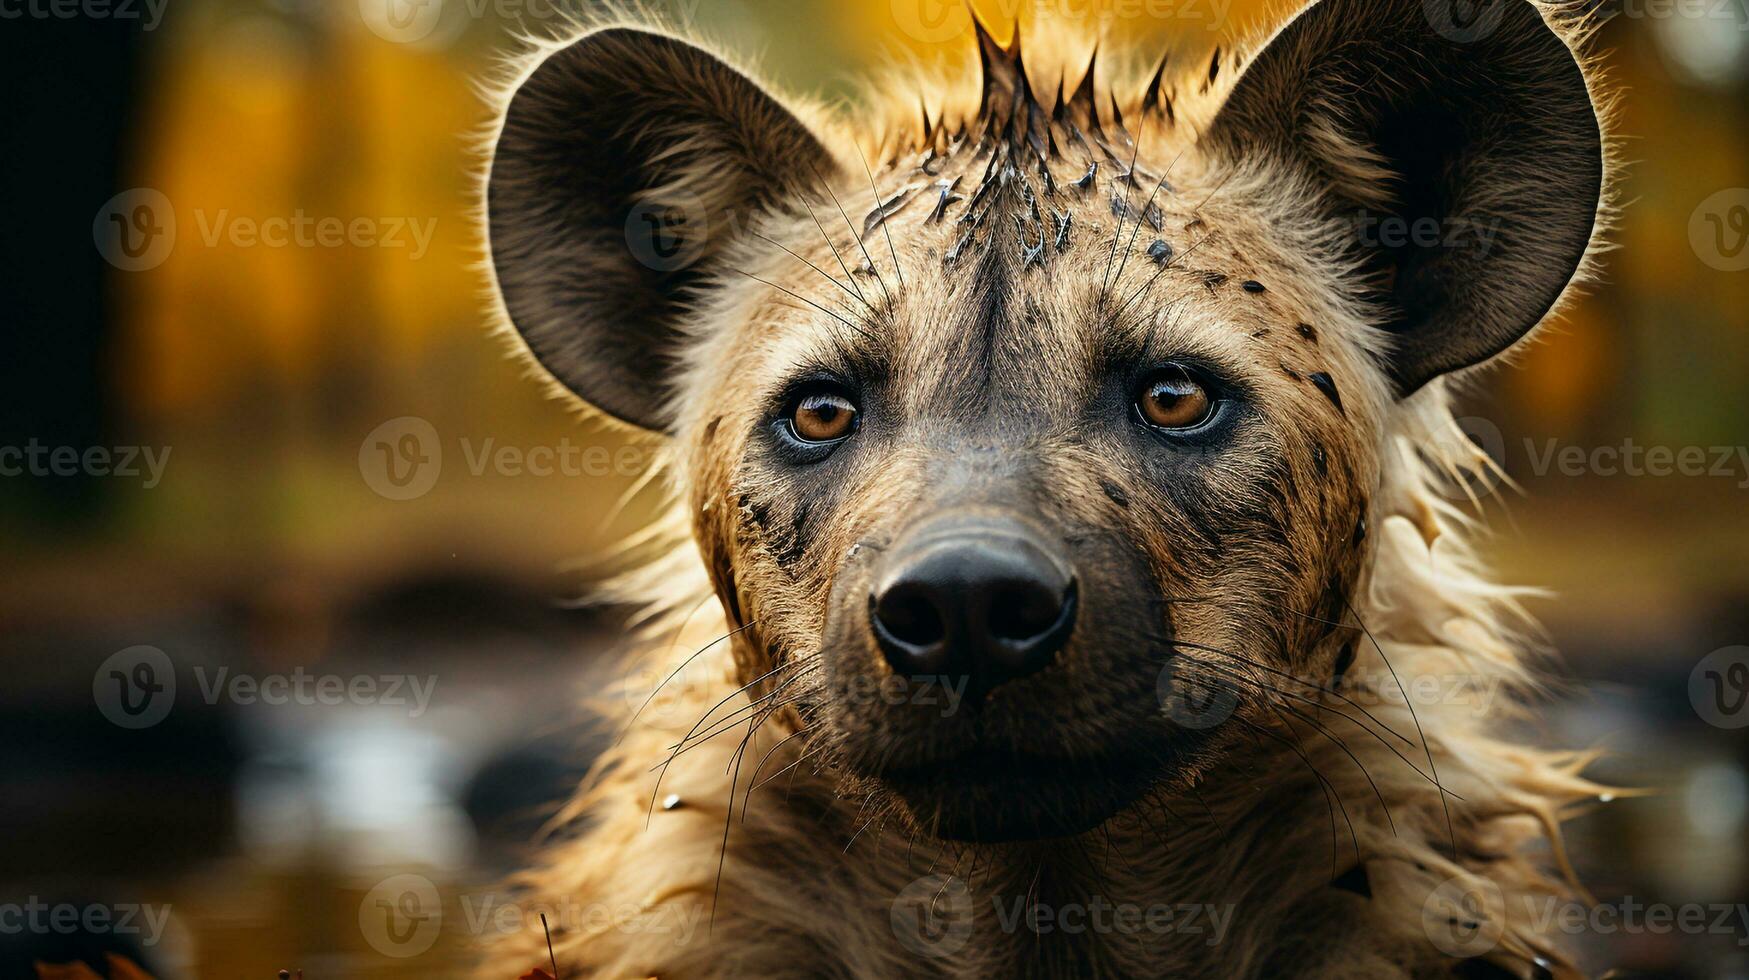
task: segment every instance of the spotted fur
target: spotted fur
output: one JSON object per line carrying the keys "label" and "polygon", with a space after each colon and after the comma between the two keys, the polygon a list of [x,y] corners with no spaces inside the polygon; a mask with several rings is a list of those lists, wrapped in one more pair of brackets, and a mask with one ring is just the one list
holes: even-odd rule
{"label": "spotted fur", "polygon": [[[998,42],[981,25],[965,71],[856,114],[780,99],[692,41],[630,24],[593,25],[536,47],[510,81],[486,193],[492,265],[514,331],[553,378],[597,407],[665,438],[673,513],[645,539],[656,558],[614,588],[651,606],[638,676],[662,681],[657,711],[617,711],[625,733],[554,825],[560,838],[518,883],[532,902],[569,898],[633,911],[552,937],[565,976],[1436,976],[1491,969],[1514,977],[1574,971],[1556,939],[1535,933],[1526,900],[1564,894],[1558,821],[1598,789],[1579,775],[1584,758],[1526,747],[1503,734],[1536,685],[1519,593],[1490,583],[1468,545],[1472,521],[1439,490],[1487,463],[1453,435],[1448,379],[1513,347],[1591,271],[1609,186],[1595,75],[1577,54],[1589,25],[1559,9],[1506,2],[1492,35],[1459,45],[1435,31],[1420,0],[1321,0],[1247,53],[1115,79],[1091,44]],[[1020,514],[1075,555],[1083,576],[1083,625],[1056,665],[953,720],[867,692],[892,680],[859,618],[880,553],[914,521],[947,508]],[[1121,788],[1122,805],[1085,834],[998,844],[944,840],[929,808],[892,791],[880,773],[955,736],[1039,743]],[[1218,439],[1161,447],[1125,413],[1135,370],[1167,359],[1209,366],[1234,395]],[[1233,910],[1226,934],[1049,934],[1005,927],[994,908],[1008,898],[1029,906],[1195,903]],[[771,433],[796,378],[822,372],[857,381],[863,427],[828,458],[797,460]],[[1356,237],[1355,214],[1494,221],[1498,251],[1394,252]],[[975,909],[961,935],[918,948],[903,923],[921,880]],[[1233,718],[1194,733],[1161,712],[1162,678],[1235,691]],[[1462,702],[1396,704],[1390,691],[1432,676],[1510,692],[1484,716]],[[540,936],[521,933],[486,954],[488,975],[536,961]],[[684,213],[661,236],[683,259],[641,253],[636,215]],[[1475,920],[1498,941],[1456,958],[1433,935]],[[683,938],[659,924],[675,909],[701,911],[711,925]],[[1041,807],[1082,805],[1069,789]]]}

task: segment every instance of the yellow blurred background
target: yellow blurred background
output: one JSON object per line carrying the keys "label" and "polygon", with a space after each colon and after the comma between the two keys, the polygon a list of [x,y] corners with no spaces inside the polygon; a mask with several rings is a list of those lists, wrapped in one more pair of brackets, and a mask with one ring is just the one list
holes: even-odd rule
{"label": "yellow blurred background", "polygon": [[[489,332],[471,207],[489,109],[479,94],[519,32],[552,33],[566,18],[544,0],[160,0],[159,16],[81,13],[0,21],[13,109],[4,149],[19,176],[4,193],[10,306],[3,445],[143,446],[167,453],[161,478],[0,477],[0,624],[8,681],[1,695],[0,894],[85,903],[159,902],[172,909],[164,938],[134,952],[160,975],[265,979],[284,966],[317,977],[445,976],[470,936],[457,902],[486,893],[601,737],[574,707],[605,680],[600,656],[621,627],[617,610],[570,606],[648,508],[640,454],[582,475],[512,473],[471,464],[490,445],[618,452],[625,439],[550,396]],[[1512,370],[1492,374],[1467,403],[1469,423],[1527,492],[1484,507],[1507,578],[1555,593],[1537,606],[1568,666],[1543,719],[1552,739],[1613,749],[1604,775],[1666,790],[1654,798],[1619,801],[1574,826],[1593,891],[1667,901],[1741,901],[1749,889],[1749,748],[1741,732],[1705,724],[1689,704],[1689,674],[1708,652],[1749,641],[1749,451],[1719,476],[1568,474],[1537,464],[1544,446],[1749,446],[1749,280],[1723,238],[1709,248],[1707,214],[1749,213],[1749,19],[1741,4],[1627,4],[1600,34],[1630,162],[1607,280]],[[787,91],[855,99],[857,77],[898,54],[970,64],[972,39],[936,0],[661,0],[658,15],[721,39]],[[261,673],[403,674],[436,678],[429,710],[202,704],[194,669]],[[1194,56],[1275,21],[1257,0],[1057,0],[1054,6]],[[165,651],[184,685],[171,718],[141,733],[117,731],[93,706],[93,676],[113,653],[142,644]],[[1599,957],[1662,976],[1749,976],[1748,937],[1586,937]],[[450,925],[418,955],[385,955],[361,920],[373,887],[399,872],[436,882]],[[157,191],[175,217],[174,248],[147,269],[120,268],[92,222],[117,195]],[[371,476],[372,434],[422,419],[444,454],[433,484],[411,497]],[[247,230],[302,219],[365,220],[375,244],[268,245]],[[0,974],[20,962],[0,935]],[[978,2],[997,24],[1016,7]]]}

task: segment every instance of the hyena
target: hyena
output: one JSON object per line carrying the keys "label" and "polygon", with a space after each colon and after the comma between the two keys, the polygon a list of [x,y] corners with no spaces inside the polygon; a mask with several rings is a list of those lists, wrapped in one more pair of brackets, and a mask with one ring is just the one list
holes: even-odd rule
{"label": "hyena", "polygon": [[[1522,745],[1510,734],[1534,694],[1534,635],[1514,592],[1482,577],[1470,543],[1474,513],[1451,488],[1488,464],[1454,428],[1451,380],[1519,345],[1588,273],[1606,206],[1607,142],[1579,13],[1502,0],[1465,22],[1423,0],[1317,0],[1256,46],[1183,66],[1134,56],[1129,78],[1098,45],[1042,30],[1001,43],[977,24],[963,68],[889,81],[834,111],[778,96],[692,39],[628,23],[589,26],[534,50],[505,94],[485,188],[491,267],[517,342],[567,391],[662,443],[673,510],[645,539],[668,542],[626,588],[652,604],[642,688],[618,704],[618,740],[567,809],[539,867],[518,879],[531,906],[556,909],[551,940],[563,976],[1541,976],[1574,972],[1572,953],[1536,928],[1551,901],[1583,900],[1560,845],[1559,822],[1600,795],[1577,756]],[[499,976],[547,959],[538,929],[497,945],[485,969]],[[664,711],[636,711],[663,684]]]}

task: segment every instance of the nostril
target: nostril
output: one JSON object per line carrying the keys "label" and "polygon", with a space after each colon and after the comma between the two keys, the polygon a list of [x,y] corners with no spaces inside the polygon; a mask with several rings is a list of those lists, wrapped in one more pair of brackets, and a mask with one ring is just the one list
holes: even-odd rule
{"label": "nostril", "polygon": [[929,647],[941,642],[945,637],[945,624],[936,603],[922,590],[901,585],[890,589],[878,599],[874,612],[879,624],[889,635],[903,643],[918,647]]}
{"label": "nostril", "polygon": [[994,638],[1012,641],[1026,641],[1031,640],[1050,630],[1061,616],[1065,598],[1062,593],[1054,593],[1038,583],[1023,583],[997,589],[993,594],[988,616],[988,626]]}

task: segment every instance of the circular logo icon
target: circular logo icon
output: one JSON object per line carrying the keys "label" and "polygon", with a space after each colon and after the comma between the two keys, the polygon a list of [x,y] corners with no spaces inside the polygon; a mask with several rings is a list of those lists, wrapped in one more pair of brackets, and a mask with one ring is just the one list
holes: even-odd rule
{"label": "circular logo icon", "polygon": [[641,264],[655,271],[673,271],[689,267],[701,256],[707,243],[709,220],[702,200],[689,195],[667,195],[661,201],[648,197],[634,204],[628,213],[625,225],[625,238],[629,252]]}
{"label": "circular logo icon", "polygon": [[[1454,420],[1435,434],[1429,456],[1442,464],[1432,480],[1433,490],[1453,500],[1481,499],[1493,494],[1505,477],[1505,441],[1500,429],[1488,419],[1477,416],[1466,416]],[[1456,465],[1456,472],[1448,472],[1443,465],[1447,460]]]}
{"label": "circular logo icon", "polygon": [[435,428],[426,420],[412,415],[383,422],[366,436],[359,449],[358,464],[363,479],[372,490],[386,499],[402,501],[421,497],[433,488],[441,470],[441,444]]}
{"label": "circular logo icon", "polygon": [[964,881],[956,877],[939,874],[932,874],[916,880],[900,890],[891,906],[890,923],[895,936],[902,946],[917,954],[932,957],[952,956],[968,943],[973,929],[973,905],[971,893]]}
{"label": "circular logo icon", "polygon": [[92,688],[94,701],[105,718],[115,725],[127,729],[143,729],[160,723],[171,712],[176,696],[176,679],[172,661],[161,649],[140,644],[115,652],[100,664],[93,676]]}
{"label": "circular logo icon", "polygon": [[422,875],[400,874],[383,880],[366,893],[359,907],[359,923],[362,934],[372,948],[385,956],[403,958],[419,955],[434,946],[441,927],[442,915],[440,897],[434,884]]}
{"label": "circular logo icon", "polygon": [[130,272],[145,271],[161,265],[169,256],[174,246],[176,235],[175,214],[168,197],[152,188],[135,188],[115,195],[98,210],[93,223],[93,237],[97,250],[113,267]]}
{"label": "circular logo icon", "polygon": [[445,16],[453,10],[464,12],[465,4],[441,0],[358,0],[360,14],[367,27],[380,38],[398,44],[418,45],[422,47],[441,47],[453,42],[466,26],[462,16]]}
{"label": "circular logo icon", "polygon": [[1749,269],[1749,188],[1732,188],[1716,192],[1701,202],[1691,215],[1688,230],[1691,247],[1702,262],[1719,271],[1733,272]]}
{"label": "circular logo icon", "polygon": [[[697,721],[700,705],[688,696],[697,693],[698,675],[694,670],[704,658],[678,665],[652,651],[648,656],[636,658],[628,667],[621,684],[621,690],[631,710],[636,713],[640,724],[647,722],[656,724]],[[718,712],[715,717],[719,722],[725,715]]]}
{"label": "circular logo icon", "polygon": [[890,10],[895,24],[906,36],[926,44],[940,44],[964,36],[972,27],[970,7],[964,0],[890,0]]}
{"label": "circular logo icon", "polygon": [[1505,4],[1512,0],[1422,0],[1424,11],[1430,24],[1439,35],[1457,43],[1469,43],[1489,37],[1497,28],[1504,14]]}
{"label": "circular logo icon", "polygon": [[1486,879],[1474,878],[1461,880],[1454,878],[1439,885],[1431,891],[1422,908],[1424,931],[1430,942],[1442,952],[1455,958],[1468,959],[1484,955],[1497,946],[1504,932],[1504,897],[1498,886]]}
{"label": "circular logo icon", "polygon": [[1238,704],[1238,693],[1233,683],[1223,677],[1215,670],[1205,666],[1200,669],[1194,663],[1175,656],[1162,668],[1157,681],[1157,692],[1164,714],[1179,726],[1195,730],[1210,729],[1230,718]]}
{"label": "circular logo icon", "polygon": [[1722,729],[1735,729],[1749,726],[1749,646],[1731,646],[1714,651],[1699,662],[1690,675],[1688,689],[1691,702],[1698,715],[1709,724]]}

